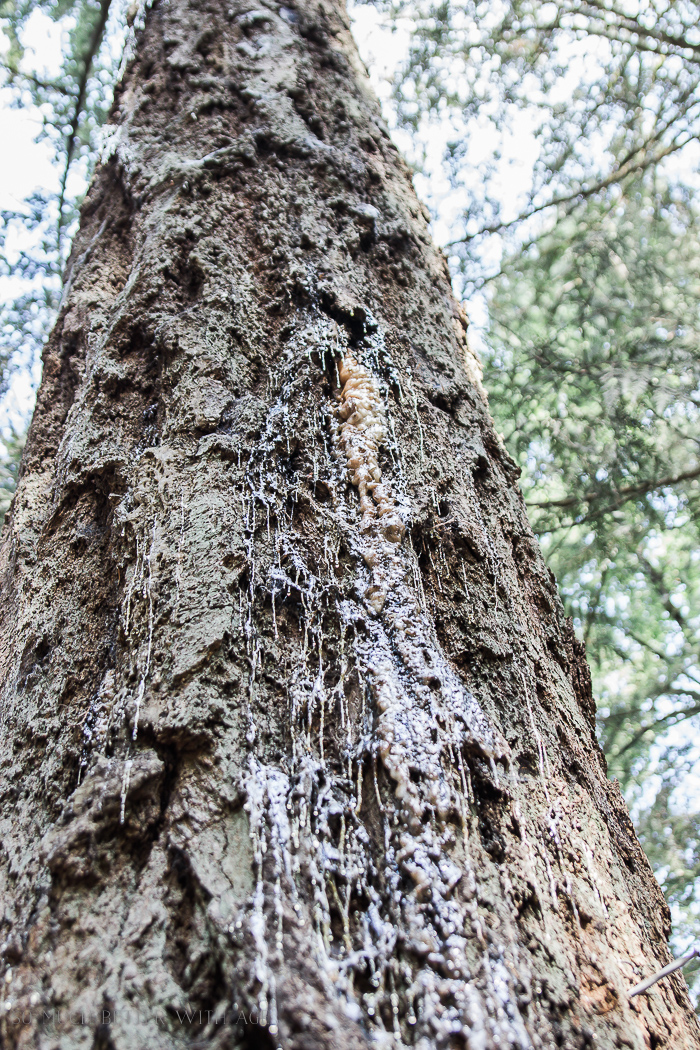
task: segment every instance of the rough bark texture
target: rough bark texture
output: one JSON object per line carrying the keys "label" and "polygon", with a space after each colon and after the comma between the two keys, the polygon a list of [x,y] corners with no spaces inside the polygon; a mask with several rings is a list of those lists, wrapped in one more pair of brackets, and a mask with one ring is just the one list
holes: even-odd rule
{"label": "rough bark texture", "polygon": [[304,1048],[431,1047],[692,1047],[699,1037],[680,974],[629,1004],[626,989],[667,962],[668,911],[594,740],[589,676],[527,522],[514,467],[493,429],[443,259],[430,243],[424,214],[367,89],[342,9],[312,0],[289,6],[171,0],[152,7],[115,105],[116,135],[85,204],[59,321],[46,351],[44,376],[15,503],[4,533],[2,572],[2,948],[6,962],[3,1047],[167,1048],[184,1045]]}

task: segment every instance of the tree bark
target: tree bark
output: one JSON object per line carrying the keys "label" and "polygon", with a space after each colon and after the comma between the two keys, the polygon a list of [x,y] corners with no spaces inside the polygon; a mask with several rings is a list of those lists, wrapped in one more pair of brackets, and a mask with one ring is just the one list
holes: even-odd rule
{"label": "tree bark", "polygon": [[340,4],[159,1],[150,10],[114,105],[115,134],[86,201],[2,550],[2,948],[7,968],[1,1030],[3,1047],[170,1048],[176,1046],[322,1048],[399,1047],[697,1047],[699,1032],[679,973],[629,1003],[626,990],[668,962],[669,913],[595,741],[588,670],[529,528],[513,465],[492,425],[444,260],[429,240],[425,214],[370,96]]}

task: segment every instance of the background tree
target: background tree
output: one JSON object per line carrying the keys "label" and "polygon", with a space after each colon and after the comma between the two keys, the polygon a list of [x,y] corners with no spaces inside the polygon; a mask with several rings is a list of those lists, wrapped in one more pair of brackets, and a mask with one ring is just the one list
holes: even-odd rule
{"label": "background tree", "polygon": [[[696,1045],[698,1028],[677,974],[646,998],[627,1000],[629,985],[667,960],[668,912],[595,742],[588,669],[529,529],[514,466],[492,426],[444,261],[429,240],[425,216],[362,78],[344,11],[315,3],[280,8],[174,0],[153,7],[114,101],[114,133],[82,210],[58,317],[44,354],[44,373],[2,547],[0,894],[6,997],[1,1023],[5,1045],[56,1043],[53,1031],[22,1028],[31,1005],[85,1011],[92,1021],[65,1038],[95,1045],[172,1047],[180,1037],[183,1000],[199,1008],[211,1046],[275,1042],[293,1048],[386,1045],[511,1047]],[[242,1011],[242,1030],[222,1024],[222,1010]],[[268,1032],[244,1023],[254,1008]]]}

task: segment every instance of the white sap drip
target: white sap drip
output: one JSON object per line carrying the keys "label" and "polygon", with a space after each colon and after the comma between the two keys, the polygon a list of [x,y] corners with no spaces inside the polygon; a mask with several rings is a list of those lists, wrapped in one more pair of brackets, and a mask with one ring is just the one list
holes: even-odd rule
{"label": "white sap drip", "polygon": [[[467,962],[475,942],[487,951],[468,839],[466,750],[488,763],[508,756],[508,747],[445,658],[427,613],[418,561],[404,538],[402,464],[387,406],[389,391],[368,365],[383,369],[400,393],[401,382],[378,333],[364,339],[365,362],[342,349],[336,324],[320,316],[288,343],[278,394],[244,472],[243,508],[249,586],[240,588],[240,625],[251,669],[248,702],[254,715],[253,682],[262,678],[266,642],[254,623],[253,607],[262,585],[272,603],[275,640],[285,637],[291,608],[298,610],[299,654],[287,682],[293,760],[284,772],[250,755],[245,787],[257,882],[249,907],[249,931],[254,944],[259,1013],[277,1029],[274,971],[283,958],[286,922],[292,921],[313,955],[328,996],[352,1019],[365,1018],[374,1046],[400,1047],[402,1023],[410,1028],[415,1045],[448,1045],[457,1037],[472,1047],[496,1045],[525,1046],[506,967]],[[340,389],[331,411],[333,466],[315,401],[304,400],[316,354],[336,372]],[[309,428],[305,441],[307,484],[279,478],[279,452],[299,447],[299,425]],[[305,509],[312,506],[318,529],[318,561],[292,523],[302,488]],[[370,809],[384,823],[383,871],[364,824]],[[347,580],[347,555],[355,562],[353,589],[336,585],[341,551]],[[393,492],[382,472],[381,455],[387,449],[395,466]],[[339,681],[329,681],[328,651],[339,652]],[[393,799],[376,773],[379,759],[394,789]],[[462,824],[463,854],[449,822],[455,815]],[[487,1016],[483,996],[500,1004],[495,1016]],[[251,749],[265,747],[256,732],[247,739]],[[285,919],[284,901],[291,901],[295,918]],[[331,493],[331,501],[320,500],[321,484]],[[359,990],[357,975],[368,981],[369,990]],[[442,555],[435,573],[447,572]],[[489,951],[503,954],[491,937]],[[409,939],[399,951],[399,931]]]}
{"label": "white sap drip", "polygon": [[137,693],[133,723],[132,739],[135,741],[137,737],[141,703],[143,699],[146,684],[150,671],[152,648],[154,617],[153,590],[153,561],[155,557],[156,545],[156,519],[154,518],[152,529],[151,542],[148,553],[143,560],[147,563],[148,569],[147,575],[144,585],[144,594],[147,604],[147,650],[145,662],[140,679]]}
{"label": "white sap drip", "polygon": [[[342,387],[338,396],[336,442],[343,455],[350,482],[358,490],[361,515],[361,555],[372,576],[363,598],[375,617],[368,621],[351,601],[342,602],[339,610],[348,629],[363,618],[365,630],[354,632],[358,676],[366,678],[375,705],[377,752],[392,781],[399,808],[394,814],[394,828],[385,824],[386,882],[399,901],[404,919],[402,927],[411,931],[411,947],[431,965],[420,969],[408,991],[408,999],[420,1003],[419,1017],[408,1020],[443,1041],[462,1028],[470,1046],[487,1045],[488,1035],[478,1000],[467,991],[469,972],[465,924],[470,925],[479,942],[485,944],[476,898],[476,883],[468,856],[467,825],[462,794],[467,788],[461,755],[467,746],[488,760],[508,757],[508,747],[445,659],[424,608],[415,558],[400,546],[405,529],[394,498],[379,465],[379,449],[387,434],[386,413],[375,377],[352,356],[346,355],[338,371]],[[482,970],[493,1001],[503,1003],[488,1024],[492,1038],[522,1048],[530,1045],[509,986],[505,967],[494,972],[487,959]],[[371,936],[382,990],[365,997],[368,1015],[377,1018],[376,995],[391,1002],[393,1039],[399,1039],[397,997],[387,981],[392,981],[388,941],[396,935],[394,926],[379,918],[378,902],[370,907],[365,939]],[[445,823],[455,812],[463,819],[465,859],[463,870],[449,857],[454,838]],[[410,877],[414,889],[404,896],[398,888],[399,871]],[[453,890],[466,874],[465,902],[454,899]],[[420,906],[430,901],[434,918],[427,921]],[[383,811],[375,776],[375,793]]]}
{"label": "white sap drip", "polygon": [[[521,840],[525,848],[525,866],[528,873],[540,907],[545,937],[545,941],[549,941],[549,934],[547,922],[547,911],[545,905],[544,895],[542,891],[535,866],[533,848],[528,837],[526,824],[523,818],[518,801],[514,802],[512,807]],[[554,897],[556,906],[556,894]]]}
{"label": "white sap drip", "polygon": [[136,559],[133,572],[127,589],[126,602],[126,608],[124,616],[124,632],[128,637],[130,630],[131,602],[134,590],[141,582],[143,571],[143,567],[142,554],[139,535],[137,531],[135,540],[136,546]]}
{"label": "white sap drip", "polygon": [[[506,756],[508,747],[448,665],[406,579],[413,566],[400,546],[405,530],[389,486],[383,483],[378,460],[379,447],[386,435],[386,416],[377,381],[366,368],[347,354],[338,371],[343,386],[339,394],[337,439],[345,457],[350,481],[358,490],[362,515],[363,559],[373,575],[364,600],[379,618],[369,626],[371,638],[358,644],[357,651],[379,713],[378,720],[379,756],[396,785],[395,793],[411,813],[412,824],[419,826],[429,805],[442,821],[455,806],[455,794],[447,782],[443,759],[444,748],[454,746],[460,752],[466,742],[477,743],[482,754],[490,758]],[[345,603],[345,621],[351,623],[357,614]]]}
{"label": "white sap drip", "polygon": [[185,534],[185,489],[183,485],[181,492],[180,511],[180,522],[175,576],[176,588],[176,601],[174,615],[177,619],[180,604],[182,577],[182,558]]}
{"label": "white sap drip", "polygon": [[518,668],[525,694],[527,707],[531,725],[535,739],[537,744],[540,774],[540,777],[547,803],[551,806],[551,801],[548,788],[548,781],[551,776],[551,771],[543,741],[536,723],[530,699],[530,693],[526,679],[522,669]]}
{"label": "white sap drip", "polygon": [[125,820],[125,814],[126,800],[129,788],[131,769],[133,764],[133,760],[127,759],[124,765],[123,777],[122,781],[120,801],[120,824],[123,825]]}
{"label": "white sap drip", "polygon": [[[133,494],[130,490],[115,510],[114,521],[122,524],[121,535],[125,535],[127,522],[131,522],[135,532],[136,557],[121,605],[122,627],[128,648],[133,649],[135,654],[135,672],[138,677],[138,684],[132,696],[134,701],[131,734],[132,745],[137,739],[142,704],[151,669],[155,616],[155,570],[157,551],[159,518],[150,502],[148,511],[153,515],[150,530],[141,531],[133,511]],[[103,744],[112,720],[115,686],[114,673],[111,672],[106,696],[111,700],[105,717],[97,717],[95,727]],[[122,786],[120,810],[120,822],[124,824],[126,803],[132,759],[128,759],[126,764]],[[136,611],[138,607],[135,600],[139,595],[145,606],[145,612],[139,618],[144,636],[136,647],[132,641],[136,625]],[[127,692],[124,688],[120,691],[121,705],[114,706],[114,714],[119,710],[125,716]],[[94,711],[87,713],[95,715],[104,706],[99,695]],[[145,656],[142,651],[145,644]]]}
{"label": "white sap drip", "polygon": [[608,916],[608,909],[599,886],[599,883],[595,867],[593,852],[585,842],[579,841],[579,847],[584,857],[591,882],[601,907],[604,918]]}
{"label": "white sap drip", "polygon": [[[283,942],[282,880],[296,900],[296,889],[293,877],[291,852],[292,834],[287,809],[287,801],[290,791],[289,779],[281,770],[264,765],[250,755],[244,785],[246,796],[245,808],[249,818],[249,828],[256,872],[256,885],[252,901],[249,928],[256,949],[255,976],[260,985],[258,996],[258,1007],[261,1024],[277,1025],[277,1007],[274,975],[270,963],[270,942],[274,943],[274,955],[282,962]],[[269,937],[268,924],[265,909],[265,885],[264,860],[269,848],[272,855],[274,881],[272,902],[275,924],[273,938]]]}
{"label": "white sap drip", "polygon": [[104,754],[112,719],[115,697],[115,672],[111,669],[106,672],[97,693],[82,723],[82,749],[81,760],[78,773],[78,784],[80,784],[83,774],[89,763],[91,756]]}

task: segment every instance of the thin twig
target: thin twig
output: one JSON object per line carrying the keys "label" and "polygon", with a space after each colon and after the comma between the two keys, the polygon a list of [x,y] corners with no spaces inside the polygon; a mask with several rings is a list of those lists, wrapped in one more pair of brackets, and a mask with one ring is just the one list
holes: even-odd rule
{"label": "thin twig", "polygon": [[695,948],[687,954],[676,959],[652,976],[646,979],[635,986],[628,992],[628,999],[645,992],[652,986],[660,980],[686,965],[696,957],[700,956],[700,948]]}
{"label": "thin twig", "polygon": [[[682,36],[674,35],[657,27],[644,26],[637,18],[615,8],[615,6],[608,7],[597,0],[588,0],[584,4],[572,5],[567,14],[582,14],[593,19],[608,16],[612,13],[620,20],[619,27],[627,32],[665,44],[671,47],[696,53],[700,52],[700,46],[692,43]],[[585,8],[593,7],[596,12],[589,15]],[[611,23],[605,23],[613,29],[617,28]]]}
{"label": "thin twig", "polygon": [[[617,491],[618,501],[610,509],[615,509],[634,496],[646,494],[660,488],[668,487],[700,477],[700,468],[695,468],[679,475],[653,479],[634,485],[622,487]],[[583,494],[581,497],[573,496],[551,501],[537,502],[526,502],[527,506],[543,509],[562,508],[572,506],[580,502],[590,502],[608,495],[605,491],[597,492],[593,490]]]}
{"label": "thin twig", "polygon": [[31,73],[19,70],[15,64],[6,61],[0,60],[0,69],[6,70],[12,80],[23,80],[27,81],[40,89],[48,91],[54,91],[69,97],[74,97],[74,92],[69,88],[57,82],[44,80]]}

